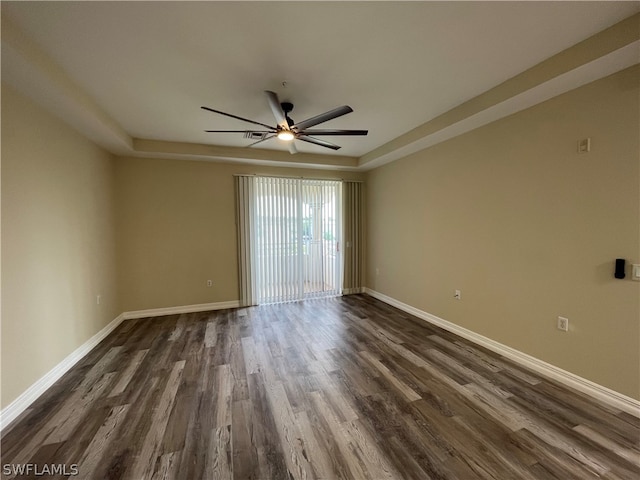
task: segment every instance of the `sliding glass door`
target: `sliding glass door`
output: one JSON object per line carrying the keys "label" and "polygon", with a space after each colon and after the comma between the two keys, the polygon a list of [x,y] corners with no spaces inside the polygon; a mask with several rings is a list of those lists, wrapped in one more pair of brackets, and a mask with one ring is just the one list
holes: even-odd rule
{"label": "sliding glass door", "polygon": [[251,274],[256,303],[273,303],[340,294],[342,288],[341,237],[341,182],[333,181],[267,177],[252,177],[253,186],[250,201],[251,237]]}
{"label": "sliding glass door", "polygon": [[302,254],[304,294],[308,297],[327,295],[336,295],[340,293],[342,284],[340,246],[340,212],[341,187],[339,182],[303,180],[301,192],[302,210],[302,237],[303,243]]}

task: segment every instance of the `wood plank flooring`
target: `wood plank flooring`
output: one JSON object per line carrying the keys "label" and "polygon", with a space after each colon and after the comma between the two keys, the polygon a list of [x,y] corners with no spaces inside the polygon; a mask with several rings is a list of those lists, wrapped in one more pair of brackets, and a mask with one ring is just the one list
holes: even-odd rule
{"label": "wood plank flooring", "polygon": [[209,479],[375,479],[640,479],[640,420],[541,377],[471,343],[363,294],[303,302],[126,321],[39,399],[4,432],[2,440],[2,478],[43,478],[33,475],[7,475],[7,465],[65,465],[68,473],[75,464],[78,476],[53,475],[44,478],[186,480]]}

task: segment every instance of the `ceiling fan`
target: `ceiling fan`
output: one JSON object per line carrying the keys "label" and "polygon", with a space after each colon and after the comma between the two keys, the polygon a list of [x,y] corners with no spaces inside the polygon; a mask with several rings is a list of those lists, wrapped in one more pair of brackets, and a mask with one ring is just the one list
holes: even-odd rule
{"label": "ceiling fan", "polygon": [[299,140],[335,150],[342,148],[330,142],[314,137],[319,136],[363,136],[368,134],[368,130],[320,129],[311,129],[309,128],[352,112],[352,108],[346,105],[342,106],[300,122],[296,123],[288,116],[295,106],[288,102],[280,102],[276,93],[269,91],[265,91],[269,105],[277,123],[276,127],[203,106],[201,108],[208,111],[237,119],[263,127],[261,130],[204,130],[209,133],[243,133],[245,138],[258,140],[247,146],[250,147],[275,137],[281,140],[289,142],[289,153],[297,153],[293,140]]}

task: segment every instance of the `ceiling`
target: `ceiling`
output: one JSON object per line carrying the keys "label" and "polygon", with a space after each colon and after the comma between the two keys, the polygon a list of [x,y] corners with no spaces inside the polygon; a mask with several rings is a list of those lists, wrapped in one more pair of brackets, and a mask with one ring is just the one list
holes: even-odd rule
{"label": "ceiling", "polygon": [[[640,61],[639,41],[627,39],[600,52],[586,44],[584,59],[558,68],[548,59],[568,49],[580,49],[573,46],[640,11],[640,2],[243,2],[2,2],[2,77],[109,150],[120,155],[163,156],[363,170],[397,158]],[[203,105],[264,123],[275,124],[263,90],[273,90],[296,106],[290,116],[299,121],[347,103],[355,112],[322,124],[322,128],[369,129],[367,137],[323,137],[344,147],[336,152],[297,141],[298,154],[290,155],[286,146],[275,138],[250,149],[242,134],[204,134],[205,129],[251,129],[250,124],[201,110]],[[550,73],[536,77],[535,65],[549,65]],[[489,91],[495,99],[475,107],[474,100],[486,98]],[[449,114],[456,118],[440,125]],[[509,94],[505,85],[516,85]]]}

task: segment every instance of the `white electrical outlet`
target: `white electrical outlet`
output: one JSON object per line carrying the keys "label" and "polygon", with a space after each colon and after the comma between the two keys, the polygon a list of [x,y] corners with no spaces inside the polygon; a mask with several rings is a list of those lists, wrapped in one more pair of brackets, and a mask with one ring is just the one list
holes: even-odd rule
{"label": "white electrical outlet", "polygon": [[213,285],[213,284],[212,280],[207,280],[207,287],[212,287]]}
{"label": "white electrical outlet", "polygon": [[455,290],[454,293],[454,298],[458,300],[461,300],[461,291],[459,290]]}
{"label": "white electrical outlet", "polygon": [[101,301],[101,295],[97,295],[96,298],[96,304],[99,305],[100,305]]}
{"label": "white electrical outlet", "polygon": [[561,330],[562,331],[568,331],[569,329],[569,319],[564,317],[559,316],[557,320],[557,329]]}

